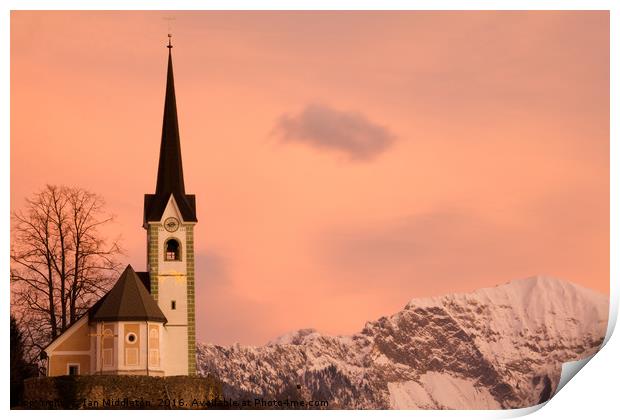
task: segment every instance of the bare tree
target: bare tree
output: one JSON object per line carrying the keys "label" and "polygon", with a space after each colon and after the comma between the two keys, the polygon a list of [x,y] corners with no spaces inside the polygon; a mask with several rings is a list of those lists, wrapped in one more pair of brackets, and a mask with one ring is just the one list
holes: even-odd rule
{"label": "bare tree", "polygon": [[99,298],[108,290],[120,267],[117,258],[121,251],[117,240],[108,241],[103,238],[100,228],[112,221],[112,217],[105,212],[103,198],[84,189],[61,186],[47,185],[44,189],[26,200],[26,208],[12,213],[13,230],[11,252],[11,275],[13,306],[19,313],[25,339],[32,348],[40,349],[63,332],[74,322]]}

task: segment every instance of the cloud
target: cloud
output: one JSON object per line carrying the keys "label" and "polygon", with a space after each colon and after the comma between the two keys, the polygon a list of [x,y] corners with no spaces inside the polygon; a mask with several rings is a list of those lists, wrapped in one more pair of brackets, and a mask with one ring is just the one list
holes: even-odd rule
{"label": "cloud", "polygon": [[360,280],[365,278],[374,284],[379,277],[392,282],[395,286],[400,282],[406,283],[414,279],[442,278],[442,282],[449,282],[449,278],[461,278],[487,269],[490,264],[500,264],[506,267],[510,265],[516,251],[512,248],[508,251],[503,245],[505,240],[509,240],[512,233],[508,227],[495,225],[490,221],[468,212],[456,210],[439,210],[430,213],[415,215],[366,226],[350,226],[325,233],[319,246],[323,253],[323,260],[332,267],[345,272],[357,272]]}
{"label": "cloud", "polygon": [[391,146],[395,138],[386,127],[373,123],[364,115],[358,112],[349,112],[336,110],[321,104],[310,104],[297,116],[283,115],[279,120],[275,130],[283,140],[300,142],[319,149],[341,152],[348,156],[351,160],[366,161],[371,160]]}
{"label": "cloud", "polygon": [[[407,297],[436,295],[456,291],[463,291],[538,274],[550,275],[604,290],[608,280],[609,247],[609,207],[604,195],[606,186],[571,185],[535,196],[532,200],[517,201],[509,208],[500,205],[492,214],[480,213],[476,210],[443,206],[427,213],[411,214],[401,218],[353,223],[347,222],[335,225],[319,233],[315,247],[317,261],[339,279],[342,290],[362,289],[374,291],[378,297],[397,289]],[[604,199],[584,201],[583,197],[595,197],[597,193]]]}
{"label": "cloud", "polygon": [[237,342],[244,344],[257,344],[265,342],[267,337],[274,337],[269,329],[273,323],[273,311],[269,304],[246,298],[243,290],[236,283],[234,277],[234,263],[230,256],[214,251],[196,254],[196,329],[198,341],[227,345]]}
{"label": "cloud", "polygon": [[469,291],[472,286],[488,285],[536,274],[549,274],[540,270],[549,267],[551,257],[543,251],[544,246],[533,239],[532,228],[523,233],[518,227],[495,223],[479,214],[457,209],[438,209],[429,213],[412,215],[397,219],[363,225],[352,225],[325,232],[317,245],[320,261],[346,279],[341,282],[342,288],[361,287],[376,290],[377,296],[399,289],[407,299],[413,296],[428,296],[463,290],[464,283]]}
{"label": "cloud", "polygon": [[229,275],[228,263],[225,257],[215,252],[207,252],[209,253],[199,254],[196,257],[196,271],[199,272],[213,283],[219,286],[226,285],[230,282]]}

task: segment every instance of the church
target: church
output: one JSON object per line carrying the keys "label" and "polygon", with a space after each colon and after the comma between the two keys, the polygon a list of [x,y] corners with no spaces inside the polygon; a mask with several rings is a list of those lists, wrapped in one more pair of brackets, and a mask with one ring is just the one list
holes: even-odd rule
{"label": "church", "polygon": [[146,231],[147,255],[147,272],[137,272],[128,264],[113,287],[77,321],[43,350],[47,360],[47,376],[100,374],[109,375],[149,375],[154,376],[195,375],[196,369],[195,353],[194,228],[197,222],[195,196],[185,192],[172,63],[172,46],[169,40],[167,76],[162,133],[155,194],[145,194],[143,227]]}

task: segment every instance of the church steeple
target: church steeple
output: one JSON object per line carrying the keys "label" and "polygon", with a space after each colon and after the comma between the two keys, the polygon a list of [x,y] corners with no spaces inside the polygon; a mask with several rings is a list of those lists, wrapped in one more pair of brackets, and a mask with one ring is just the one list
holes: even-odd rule
{"label": "church steeple", "polygon": [[197,222],[195,196],[185,192],[172,61],[172,44],[170,39],[167,46],[168,52],[167,76],[162,130],[156,188],[155,194],[146,194],[144,201],[144,219],[143,226],[146,230],[148,283],[150,293],[168,322],[165,324],[167,345],[164,350],[165,359],[163,363],[165,375],[192,375],[196,374],[195,313],[195,272],[194,227]]}
{"label": "church steeple", "polygon": [[167,78],[164,109],[162,133],[156,189],[156,194],[169,193],[176,192],[180,194],[185,194],[179,131],[173,72],[172,57],[171,53],[172,49],[171,41],[169,35]]}
{"label": "church steeple", "polygon": [[171,35],[169,35],[167,77],[162,131],[156,188],[155,195],[149,194],[145,195],[144,212],[144,226],[149,222],[159,221],[172,194],[185,222],[196,222],[195,195],[186,195],[184,181],[181,150],[173,71]]}

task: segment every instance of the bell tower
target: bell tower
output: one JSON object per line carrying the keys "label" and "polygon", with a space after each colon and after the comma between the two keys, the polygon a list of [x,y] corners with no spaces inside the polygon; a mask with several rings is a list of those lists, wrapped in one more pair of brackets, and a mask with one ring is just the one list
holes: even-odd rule
{"label": "bell tower", "polygon": [[150,292],[168,321],[165,328],[161,358],[166,375],[196,375],[195,351],[194,238],[194,227],[197,223],[195,197],[185,193],[173,73],[171,35],[168,35],[168,62],[162,133],[155,194],[146,194],[144,198],[144,213],[143,226],[147,232],[147,269],[149,274]]}

